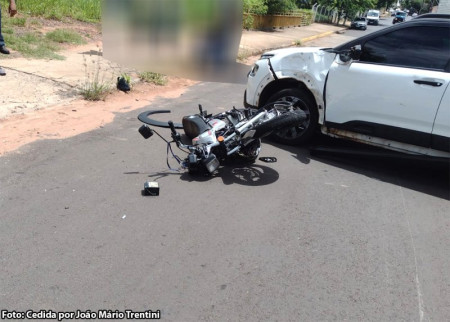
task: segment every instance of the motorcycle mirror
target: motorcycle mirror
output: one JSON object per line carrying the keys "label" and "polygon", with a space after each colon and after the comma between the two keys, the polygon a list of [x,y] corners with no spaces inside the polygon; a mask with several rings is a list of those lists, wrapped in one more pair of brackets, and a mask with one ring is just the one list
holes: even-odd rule
{"label": "motorcycle mirror", "polygon": [[145,124],[141,126],[138,131],[139,131],[140,134],[146,139],[150,138],[154,133],[152,129]]}

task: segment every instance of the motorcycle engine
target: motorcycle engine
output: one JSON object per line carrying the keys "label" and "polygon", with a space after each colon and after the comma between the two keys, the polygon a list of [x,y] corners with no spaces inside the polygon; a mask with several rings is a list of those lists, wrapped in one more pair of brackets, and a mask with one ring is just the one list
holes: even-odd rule
{"label": "motorcycle engine", "polygon": [[208,127],[205,131],[192,139],[193,146],[194,145],[207,144],[211,144],[217,142],[216,132],[217,132],[225,128],[227,125],[224,121],[217,119],[212,119],[207,123]]}

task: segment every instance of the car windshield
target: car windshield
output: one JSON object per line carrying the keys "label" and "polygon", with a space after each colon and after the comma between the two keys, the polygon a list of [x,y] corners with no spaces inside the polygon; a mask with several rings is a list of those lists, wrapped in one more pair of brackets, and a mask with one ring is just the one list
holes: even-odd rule
{"label": "car windshield", "polygon": [[406,16],[406,13],[404,12],[399,12],[398,11],[397,16],[401,16],[402,17]]}
{"label": "car windshield", "polygon": [[375,17],[379,16],[377,15],[379,14],[374,12],[370,12],[369,11],[368,16]]}
{"label": "car windshield", "polygon": [[365,21],[365,18],[356,18],[355,21]]}

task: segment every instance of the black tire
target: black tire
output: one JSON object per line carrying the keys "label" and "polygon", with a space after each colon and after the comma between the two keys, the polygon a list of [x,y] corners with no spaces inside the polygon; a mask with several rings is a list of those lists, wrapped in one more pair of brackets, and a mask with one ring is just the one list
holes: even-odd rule
{"label": "black tire", "polygon": [[293,110],[301,110],[306,114],[306,118],[293,127],[288,127],[274,133],[270,136],[276,141],[288,145],[298,145],[306,143],[313,137],[318,125],[318,111],[315,102],[305,90],[297,88],[290,88],[281,90],[272,95],[268,100],[267,103],[283,102],[286,103],[293,103]]}
{"label": "black tire", "polygon": [[294,112],[287,112],[285,113],[259,124],[254,128],[255,130],[254,138],[261,138],[270,134],[276,131],[278,131],[295,126],[304,120],[306,114],[302,113],[302,114]]}
{"label": "black tire", "polygon": [[239,152],[236,156],[239,161],[245,163],[254,163],[259,155],[261,148],[261,139],[257,138],[251,142],[246,145],[248,146],[243,146]]}

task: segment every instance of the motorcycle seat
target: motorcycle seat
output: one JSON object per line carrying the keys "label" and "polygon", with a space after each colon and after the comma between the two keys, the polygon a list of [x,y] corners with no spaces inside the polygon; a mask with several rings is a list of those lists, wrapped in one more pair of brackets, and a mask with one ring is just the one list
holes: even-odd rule
{"label": "motorcycle seat", "polygon": [[207,130],[211,129],[211,126],[207,123],[205,121],[201,116],[197,115],[191,115],[189,116],[184,116],[182,120],[182,123],[184,131],[187,137],[191,139],[191,140]]}

